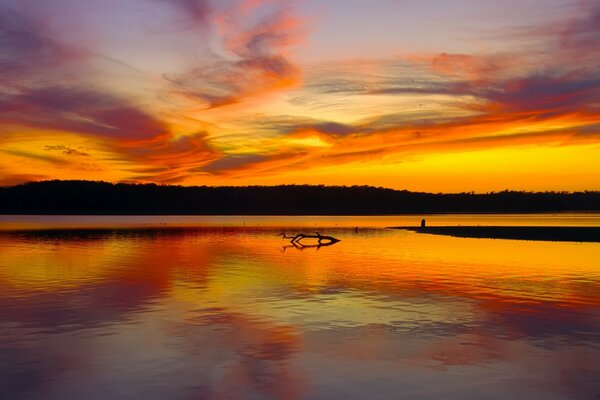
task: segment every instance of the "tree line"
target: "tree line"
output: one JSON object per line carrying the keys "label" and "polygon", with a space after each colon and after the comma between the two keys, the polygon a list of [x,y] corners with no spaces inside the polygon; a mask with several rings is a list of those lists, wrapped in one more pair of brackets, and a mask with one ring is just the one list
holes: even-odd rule
{"label": "tree line", "polygon": [[10,187],[0,187],[0,214],[177,214],[216,215],[223,214],[246,215],[351,215],[448,213],[531,213],[577,211],[600,211],[600,192],[594,191],[576,192],[537,192],[505,191],[482,194],[470,193],[436,194],[367,186],[280,185],[276,186],[217,186],[180,186],[147,184],[113,183],[88,181],[60,181],[59,180],[28,183]]}

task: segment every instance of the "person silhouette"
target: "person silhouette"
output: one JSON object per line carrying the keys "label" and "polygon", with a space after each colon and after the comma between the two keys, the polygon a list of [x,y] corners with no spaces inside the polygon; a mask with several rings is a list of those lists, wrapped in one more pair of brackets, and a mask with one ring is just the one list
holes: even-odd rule
{"label": "person silhouette", "polygon": [[421,228],[424,228],[426,225],[426,221],[427,220],[423,219],[421,221]]}

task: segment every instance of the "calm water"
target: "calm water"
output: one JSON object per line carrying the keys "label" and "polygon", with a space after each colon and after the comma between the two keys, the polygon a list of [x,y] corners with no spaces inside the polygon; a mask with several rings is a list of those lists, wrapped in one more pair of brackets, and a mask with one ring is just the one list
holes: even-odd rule
{"label": "calm water", "polygon": [[[0,300],[0,397],[10,399],[211,399],[600,399],[600,244],[570,243],[456,238],[382,229],[392,225],[417,225],[420,217],[0,217]],[[599,215],[517,216],[428,216],[430,223],[448,224],[599,225]],[[299,250],[277,236],[282,227],[316,227],[343,240],[332,246]],[[168,229],[84,231],[54,230],[32,231],[39,227],[64,228],[69,227],[164,227]]]}
{"label": "calm water", "polygon": [[427,224],[432,226],[455,225],[522,226],[600,226],[600,213],[560,213],[558,214],[470,214],[406,215],[382,216],[221,216],[124,216],[34,215],[0,215],[0,230],[22,230],[90,228],[126,228],[187,228],[204,227],[285,228],[303,227],[330,228],[356,227],[383,228],[393,226],[418,226],[422,217],[427,220]]}

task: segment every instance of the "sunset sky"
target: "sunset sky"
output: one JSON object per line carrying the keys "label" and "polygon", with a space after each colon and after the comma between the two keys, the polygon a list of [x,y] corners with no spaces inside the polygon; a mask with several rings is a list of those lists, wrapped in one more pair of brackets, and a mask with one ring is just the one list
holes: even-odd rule
{"label": "sunset sky", "polygon": [[327,0],[84,0],[0,0],[0,186],[47,179],[78,179],[190,185],[356,184],[435,192],[518,190],[600,190],[600,3],[596,0]]}

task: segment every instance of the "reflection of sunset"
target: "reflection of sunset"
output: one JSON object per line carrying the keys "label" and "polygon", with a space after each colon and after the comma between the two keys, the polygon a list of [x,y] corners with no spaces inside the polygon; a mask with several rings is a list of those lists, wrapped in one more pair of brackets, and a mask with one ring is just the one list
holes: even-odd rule
{"label": "reflection of sunset", "polygon": [[[52,239],[30,243],[25,241],[15,246],[10,236],[3,236],[4,249],[0,257],[4,282],[18,287],[63,288],[86,284],[113,276],[134,276],[146,267],[146,273],[170,270],[175,283],[172,294],[181,299],[196,296],[194,287],[176,285],[177,280],[192,281],[199,272],[202,276],[202,295],[231,307],[239,307],[238,296],[250,296],[257,287],[262,291],[276,291],[284,287],[302,292],[317,293],[324,287],[343,285],[338,289],[359,290],[382,290],[390,293],[416,289],[424,289],[442,293],[448,292],[463,296],[497,296],[505,301],[559,301],[576,304],[587,297],[574,291],[578,286],[572,280],[578,277],[595,277],[598,269],[591,261],[600,258],[600,249],[595,244],[478,239],[464,239],[433,235],[420,235],[404,231],[375,233],[368,238],[370,245],[379,251],[361,248],[362,237],[350,235],[351,230],[345,231],[342,242],[336,244],[335,256],[330,257],[329,249],[318,252],[311,249],[298,253],[292,249],[284,253],[271,251],[282,242],[270,231],[265,231],[263,238],[245,234],[240,229],[231,231],[214,243],[215,236],[200,233],[192,236],[177,231],[135,240],[127,246],[123,245],[124,234],[102,236],[93,241],[83,239],[57,242]],[[230,275],[231,268],[249,273]],[[21,250],[27,245],[28,252]]]}
{"label": "reflection of sunset", "polygon": [[[50,240],[33,243],[25,241],[16,246],[11,238],[1,237],[0,242],[1,251],[0,256],[0,284],[30,290],[52,291],[77,288],[100,279],[110,279],[115,272],[114,262],[117,266],[120,261],[134,256],[134,252],[117,241],[111,240],[99,240],[92,244],[81,240],[76,240],[58,243],[54,240]],[[92,247],[92,251],[86,251],[88,247]]]}
{"label": "reflection of sunset", "polygon": [[[62,351],[63,346],[82,348],[77,357],[68,351],[69,364],[54,369],[59,376],[68,376],[69,366],[84,363],[91,372],[86,384],[101,391],[97,379],[108,379],[118,386],[115,365],[128,370],[127,379],[136,390],[146,388],[147,373],[161,372],[157,382],[167,386],[182,381],[186,396],[244,398],[251,394],[279,399],[302,398],[327,387],[343,394],[346,387],[335,384],[341,371],[369,382],[384,380],[408,384],[396,375],[401,372],[405,380],[417,373],[432,379],[437,373],[455,374],[457,367],[471,369],[473,374],[486,374],[488,366],[518,365],[522,375],[531,376],[542,361],[547,367],[543,378],[554,382],[562,364],[594,371],[595,350],[586,347],[596,336],[599,275],[594,261],[600,258],[600,248],[594,243],[567,243],[455,238],[384,229],[335,229],[331,231],[342,240],[329,248],[283,249],[287,242],[277,236],[277,229],[207,228],[185,230],[16,232],[2,234],[0,261],[0,308],[4,326],[2,337],[5,343],[19,342],[22,337],[44,336],[42,342],[53,351]],[[23,345],[10,353],[10,363],[31,369],[38,350]],[[590,390],[571,378],[543,389],[557,394],[566,389]],[[77,393],[73,380],[53,378],[61,393]],[[413,389],[423,394],[442,389],[417,386]],[[458,379],[453,390],[463,391],[466,381]],[[536,342],[555,347],[552,351],[530,344]]]}

